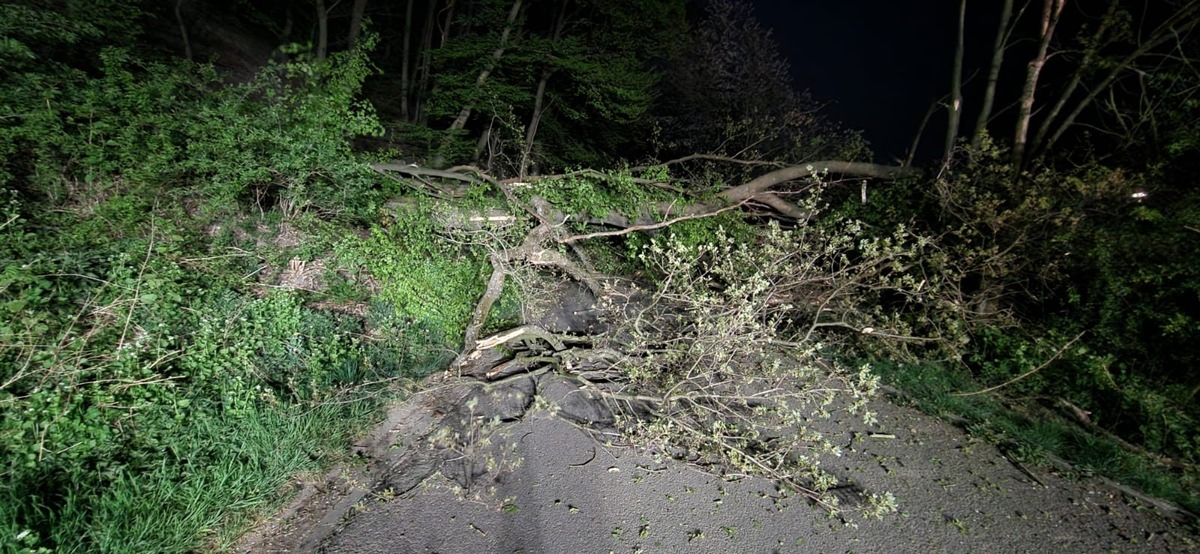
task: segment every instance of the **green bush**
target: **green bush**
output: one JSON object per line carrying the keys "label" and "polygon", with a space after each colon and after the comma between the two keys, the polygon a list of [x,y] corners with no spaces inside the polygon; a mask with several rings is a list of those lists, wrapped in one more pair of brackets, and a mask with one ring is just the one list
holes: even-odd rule
{"label": "green bush", "polygon": [[[226,215],[256,207],[289,217],[303,213],[342,219],[375,217],[376,197],[365,166],[349,151],[348,138],[377,130],[372,111],[353,97],[370,67],[363,53],[338,57],[325,64],[297,62],[271,68],[249,85],[223,85],[209,66],[144,62],[123,49],[105,49],[94,68],[51,63],[16,65],[0,82],[0,93],[20,116],[0,118],[0,201],[0,508],[0,552],[187,552],[201,547],[218,524],[236,532],[236,511],[265,504],[291,472],[316,469],[325,452],[341,448],[348,425],[362,423],[375,400],[346,398],[366,382],[389,380],[428,370],[429,356],[391,356],[398,346],[414,352],[418,347],[387,337],[367,337],[358,318],[311,310],[297,292],[253,297],[245,292],[246,263],[259,261],[252,251],[230,256],[226,237],[209,238],[184,207],[202,195]],[[21,56],[20,44],[6,42],[0,55]]]}
{"label": "green bush", "polygon": [[355,52],[334,54],[325,64],[301,60],[266,67],[252,82],[223,89],[215,98],[202,104],[188,133],[186,157],[180,164],[196,180],[198,192],[216,206],[241,206],[249,203],[263,210],[275,208],[289,218],[311,209],[324,217],[372,218],[378,206],[374,173],[351,152],[350,139],[383,134],[371,104],[355,99],[364,79],[373,71],[366,55],[375,42],[368,37]]}
{"label": "green bush", "polygon": [[480,253],[445,240],[436,234],[437,228],[426,205],[400,211],[384,225],[373,225],[369,238],[349,237],[336,244],[334,250],[339,265],[353,272],[364,272],[378,282],[379,290],[375,297],[380,301],[389,305],[406,320],[404,326],[412,336],[427,344],[456,350],[478,299],[483,292],[487,268]]}

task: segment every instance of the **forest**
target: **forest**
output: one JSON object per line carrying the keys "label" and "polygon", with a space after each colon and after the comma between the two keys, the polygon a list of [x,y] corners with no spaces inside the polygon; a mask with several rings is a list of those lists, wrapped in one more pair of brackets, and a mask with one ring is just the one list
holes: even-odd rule
{"label": "forest", "polygon": [[[784,427],[838,406],[857,415],[878,390],[964,427],[1022,465],[1115,480],[1185,518],[1200,513],[1200,241],[1200,2],[1013,0],[944,2],[959,21],[941,100],[932,103],[905,159],[886,160],[855,130],[832,118],[799,78],[748,0],[237,0],[0,0],[0,551],[18,553],[224,551],[264,514],[279,507],[287,482],[344,460],[354,436],[379,420],[382,408],[444,374],[487,381],[541,369],[565,374],[625,407],[623,432],[633,441],[674,441],[680,450],[777,480],[832,512],[831,479],[814,460],[830,452],[819,436],[765,437],[755,421]],[[601,312],[602,332],[563,335],[539,328],[539,300],[566,290]],[[987,36],[963,32],[972,10],[986,10]],[[772,398],[761,385],[784,380],[799,387]],[[878,516],[895,509],[882,495],[872,500]]]}

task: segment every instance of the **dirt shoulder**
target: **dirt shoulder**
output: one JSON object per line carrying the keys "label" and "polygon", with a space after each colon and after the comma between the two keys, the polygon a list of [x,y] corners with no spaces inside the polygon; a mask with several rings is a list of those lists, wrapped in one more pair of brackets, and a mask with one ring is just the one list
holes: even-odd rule
{"label": "dirt shoulder", "polygon": [[306,485],[290,506],[246,538],[236,550],[251,553],[296,552],[799,552],[1197,552],[1200,542],[1192,532],[1097,480],[1072,481],[1034,468],[1030,474],[1006,460],[992,445],[972,438],[950,424],[882,399],[874,401],[880,424],[868,428],[855,420],[825,422],[827,435],[845,445],[845,453],[826,469],[845,482],[869,492],[893,492],[901,511],[881,520],[857,520],[853,526],[831,518],[799,497],[782,497],[771,482],[755,478],[725,480],[673,459],[656,461],[647,448],[608,446],[552,406],[506,390],[498,397],[509,399],[489,409],[508,409],[505,420],[474,436],[472,447],[431,449],[420,444],[456,426],[450,406],[484,390],[458,384],[418,396],[392,409],[388,420],[362,446],[366,464],[335,469],[323,482]]}

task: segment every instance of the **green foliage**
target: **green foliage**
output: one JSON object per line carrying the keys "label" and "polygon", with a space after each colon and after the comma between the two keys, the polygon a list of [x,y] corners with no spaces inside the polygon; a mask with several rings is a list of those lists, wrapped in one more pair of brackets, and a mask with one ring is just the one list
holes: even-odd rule
{"label": "green foliage", "polygon": [[[1200,361],[1200,323],[1194,315],[1200,293],[1200,270],[1190,261],[1200,257],[1200,243],[1187,228],[1200,220],[1195,192],[1164,186],[1150,199],[1137,198],[1134,193],[1151,188],[1145,177],[1099,166],[1084,167],[1067,174],[1043,170],[1019,180],[1003,177],[1006,167],[994,161],[975,160],[962,197],[955,193],[948,205],[966,206],[972,215],[959,220],[971,223],[953,236],[966,251],[984,255],[974,271],[1007,290],[1025,288],[1046,299],[1018,298],[1017,313],[1041,318],[1042,328],[1032,331],[982,331],[977,356],[984,378],[1014,373],[996,370],[1001,365],[1032,368],[1050,355],[1044,348],[1028,349],[1029,334],[1042,334],[1054,343],[1085,329],[1086,354],[1065,357],[1018,389],[1033,393],[1062,395],[1092,413],[1101,425],[1136,443],[1165,454],[1192,460],[1200,459],[1194,427],[1200,416],[1193,397],[1200,383],[1186,368]],[[987,183],[1019,182],[1000,189]]]}
{"label": "green foliage", "polygon": [[[250,523],[246,515],[270,506],[277,491],[296,473],[316,471],[336,452],[344,448],[344,436],[374,414],[370,403],[293,409],[259,409],[242,417],[194,417],[172,428],[172,441],[159,452],[160,459],[144,472],[121,472],[108,481],[98,482],[85,473],[66,478],[69,483],[48,479],[32,490],[19,484],[0,488],[0,552],[181,552],[227,548],[236,538],[237,530]],[[61,503],[61,508],[51,513],[50,499]],[[49,487],[62,487],[54,492],[63,496],[55,499]]]}
{"label": "green foliage", "polygon": [[200,193],[216,206],[235,206],[237,202],[253,201],[261,209],[278,208],[286,218],[311,210],[327,217],[369,218],[378,208],[371,171],[350,152],[350,138],[383,134],[370,104],[355,99],[364,79],[373,71],[365,55],[375,42],[368,37],[354,53],[336,54],[326,63],[298,60],[265,68],[253,82],[225,89],[216,99],[203,105],[188,133],[191,137],[182,168],[195,175]]}
{"label": "green foliage", "polygon": [[[337,447],[345,414],[361,413],[362,405],[338,402],[321,406],[366,381],[400,377],[415,369],[415,357],[387,360],[379,354],[394,351],[399,344],[383,335],[367,346],[359,319],[309,310],[297,294],[279,293],[256,299],[213,288],[204,274],[187,271],[180,265],[179,243],[165,222],[156,222],[149,237],[95,244],[90,257],[48,249],[16,259],[5,256],[0,302],[7,315],[0,326],[0,457],[6,484],[0,487],[0,528],[6,537],[24,536],[27,547],[46,546],[59,551],[180,551],[193,549],[203,533],[234,510],[263,505],[289,472],[313,468],[313,453]],[[20,219],[0,231],[18,234]],[[303,407],[309,416],[284,415]],[[231,505],[229,498],[248,499]]]}
{"label": "green foliage", "polygon": [[256,252],[234,231],[210,237],[199,227],[197,204],[229,217],[253,206],[281,217],[376,218],[377,193],[366,168],[350,150],[349,139],[379,132],[372,109],[354,98],[371,68],[364,48],[320,64],[301,60],[272,66],[248,84],[226,85],[208,65],[148,62],[134,54],[127,38],[138,32],[139,2],[65,2],[0,4],[0,157],[0,477],[0,552],[175,552],[208,549],[205,540],[226,546],[245,520],[237,512],[265,507],[292,472],[316,469],[376,404],[349,396],[369,385],[428,371],[445,357],[397,332],[395,317],[374,316],[369,334],[359,318],[310,309],[297,292],[250,296],[245,282],[271,254]]}
{"label": "green foliage", "polygon": [[350,152],[349,139],[382,132],[370,106],[354,98],[371,67],[364,52],[373,44],[369,39],[356,53],[334,55],[326,64],[298,61],[268,67],[253,82],[223,87],[211,67],[141,62],[126,49],[108,48],[101,52],[101,78],[88,79],[83,72],[67,69],[49,73],[28,72],[10,75],[0,86],[0,96],[13,100],[14,117],[6,117],[0,129],[0,151],[7,159],[0,168],[0,185],[13,180],[29,182],[28,194],[71,206],[87,205],[132,185],[172,186],[176,193],[204,195],[211,209],[236,212],[239,202],[255,202],[260,209],[277,208],[289,218],[310,209],[327,216],[369,217],[376,211],[371,172]]}
{"label": "green foliage", "polygon": [[10,71],[24,71],[35,68],[40,72],[52,72],[62,67],[50,68],[62,61],[71,61],[78,67],[87,67],[88,60],[72,59],[71,51],[93,52],[106,44],[127,44],[140,34],[141,0],[28,0],[22,3],[6,2],[0,5],[0,65]]}
{"label": "green foliage", "polygon": [[127,50],[109,47],[100,53],[102,77],[88,80],[82,72],[66,69],[51,73],[16,73],[3,82],[0,95],[11,100],[16,115],[0,129],[0,147],[9,157],[0,178],[26,180],[32,188],[26,192],[61,202],[78,201],[81,188],[94,197],[118,186],[121,180],[158,183],[176,174],[174,167],[183,144],[181,133],[188,120],[174,113],[185,103],[197,100],[202,89],[212,82],[212,74],[188,68],[142,63],[131,58]]}
{"label": "green foliage", "polygon": [[[466,109],[472,114],[466,130],[438,131],[437,153],[446,163],[463,163],[480,158],[475,146],[481,133],[488,133],[486,164],[494,174],[515,174],[525,153],[526,131],[533,120],[537,91],[542,91],[540,120],[531,154],[536,166],[555,169],[575,165],[601,166],[627,152],[637,152],[660,76],[651,65],[671,50],[686,27],[683,1],[647,3],[629,0],[589,2],[562,12],[564,20],[553,17],[559,9],[546,10],[549,17],[532,17],[522,10],[506,40],[502,41],[512,3],[508,0],[489,0],[475,3],[467,15],[458,14],[457,32],[430,53],[433,79],[428,91],[416,91],[421,98],[422,116],[429,118],[431,127],[442,129]],[[417,129],[411,129],[414,142],[423,138]]]}
{"label": "green foliage", "polygon": [[382,225],[373,226],[369,238],[352,237],[339,242],[334,249],[339,265],[355,272],[363,270],[378,282],[380,289],[375,298],[390,305],[407,320],[406,329],[423,342],[433,345],[457,347],[486,281],[484,262],[478,253],[462,249],[438,236],[428,206],[419,206],[401,210]]}
{"label": "green foliage", "polygon": [[[1033,374],[1006,386],[1003,394],[1062,398],[1091,413],[1092,421],[1128,441],[1173,458],[1195,461],[1200,454],[1195,427],[1200,418],[1195,398],[1200,382],[1190,370],[1200,358],[1200,328],[1194,315],[1200,293],[1200,273],[1192,261],[1200,257],[1200,242],[1193,231],[1200,215],[1196,193],[1165,168],[1141,175],[1092,163],[1063,172],[1040,166],[1014,175],[1005,152],[986,141],[981,149],[960,151],[956,166],[941,176],[933,189],[902,184],[874,188],[866,206],[855,198],[842,205],[839,213],[876,222],[913,221],[918,229],[939,234],[940,261],[931,270],[957,280],[958,305],[970,315],[972,342],[963,352],[968,364],[982,382],[997,386],[1047,363]],[[1057,352],[1064,343],[1083,332],[1082,337],[1072,348]]]}
{"label": "green foliage", "polygon": [[[735,210],[709,217],[684,221],[671,225],[667,232],[672,240],[687,248],[696,248],[706,244],[712,244],[724,237],[740,242],[752,242],[759,230],[749,223]],[[655,239],[642,234],[630,234],[625,237],[625,245],[632,259]]]}
{"label": "green foliage", "polygon": [[580,170],[555,179],[545,179],[535,182],[526,195],[540,196],[565,213],[585,215],[589,217],[602,218],[614,213],[633,218],[639,216],[651,203],[667,199],[666,195],[649,185],[636,182],[628,172],[601,173],[589,170]]}

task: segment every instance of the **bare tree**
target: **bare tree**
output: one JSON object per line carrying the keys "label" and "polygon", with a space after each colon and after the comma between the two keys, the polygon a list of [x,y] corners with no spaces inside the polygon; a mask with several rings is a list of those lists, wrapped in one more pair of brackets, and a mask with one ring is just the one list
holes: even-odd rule
{"label": "bare tree", "polygon": [[[1109,69],[1099,83],[1086,87],[1089,91],[1074,104],[1074,108],[1060,120],[1059,116],[1088,72],[1098,66],[1095,51],[1086,50],[1084,61],[1076,71],[1066,88],[1039,129],[1032,145],[1037,152],[1044,153],[1054,146],[1066,131],[1074,125],[1079,115],[1090,106],[1103,94],[1107,94],[1109,90],[1122,75],[1138,71],[1137,63],[1158,48],[1171,41],[1180,40],[1200,26],[1200,1],[1192,0],[1184,4],[1169,17],[1140,39],[1133,50],[1123,57],[1116,60],[1110,60],[1103,65]],[[1102,38],[1105,31],[1103,26],[1096,31],[1096,36]]]}
{"label": "bare tree", "polygon": [[991,116],[995,95],[1005,51],[1013,29],[1011,25],[1013,6],[1013,0],[1004,0],[1004,2],[993,48],[985,90],[981,103],[981,109],[974,130],[971,142],[972,148],[978,148],[986,130],[987,124]]}
{"label": "bare tree", "polygon": [[1037,52],[1034,57],[1028,64],[1028,70],[1023,90],[1019,102],[1019,110],[1013,143],[1012,156],[1014,167],[1019,168],[1024,165],[1028,135],[1039,78],[1046,61],[1049,47],[1062,12],[1065,6],[1066,0],[1044,0],[1041,18]]}
{"label": "bare tree", "polygon": [[[1018,110],[1012,145],[1012,160],[1017,168],[1025,167],[1034,157],[1044,157],[1078,121],[1083,112],[1104,100],[1110,113],[1117,98],[1127,94],[1113,90],[1123,77],[1134,76],[1140,81],[1133,88],[1143,87],[1143,101],[1153,104],[1149,90],[1145,88],[1144,77],[1171,56],[1162,50],[1170,43],[1184,44],[1188,36],[1200,26],[1200,0],[1171,1],[1172,11],[1144,9],[1140,23],[1123,8],[1121,0],[1109,0],[1102,15],[1096,16],[1094,25],[1084,24],[1091,30],[1080,36],[1075,47],[1054,47],[1055,35],[1066,6],[1066,0],[1042,0],[1041,16],[1037,21],[1036,49],[1029,62],[1021,92],[1015,103]],[[979,114],[972,134],[971,145],[978,148],[992,116],[997,93],[1001,67],[1023,14],[1030,5],[1026,2],[1014,16],[1014,0],[1005,0],[1001,10]],[[1069,71],[1062,72],[1066,77],[1049,104],[1041,105],[1037,101],[1049,87],[1042,83],[1041,74],[1046,62],[1052,58]],[[1103,134],[1128,133],[1128,129],[1095,129]],[[1157,14],[1164,15],[1160,22],[1150,25],[1148,20]],[[960,57],[956,56],[955,76],[959,74]],[[955,95],[958,84],[957,79],[952,84],[951,97]],[[1181,56],[1178,60],[1187,64],[1187,56]],[[1085,19],[1090,19],[1088,14],[1081,12]]]}
{"label": "bare tree", "polygon": [[948,166],[951,161],[955,143],[959,130],[962,106],[962,70],[964,51],[964,37],[965,17],[967,5],[967,0],[961,0],[960,4],[958,24],[957,44],[952,74],[950,101],[948,105],[948,120],[943,163]]}

